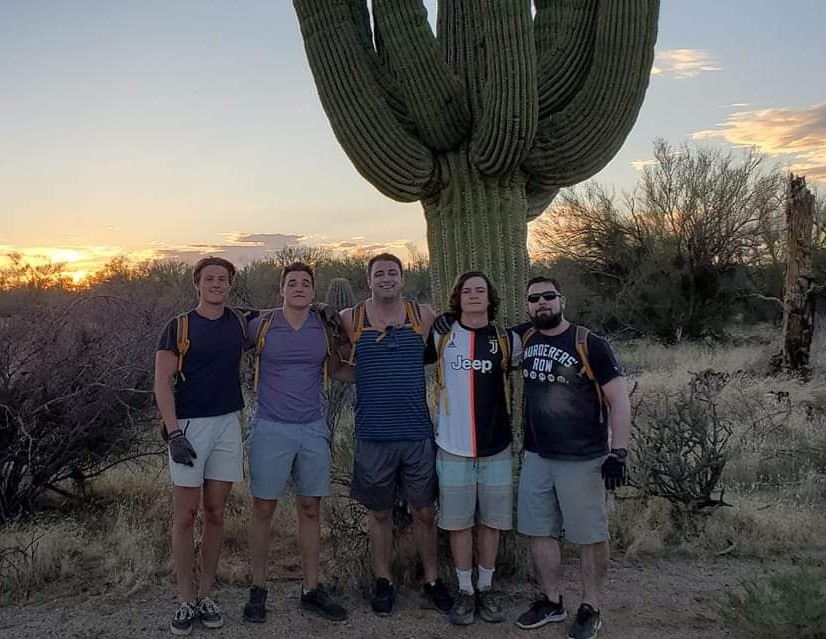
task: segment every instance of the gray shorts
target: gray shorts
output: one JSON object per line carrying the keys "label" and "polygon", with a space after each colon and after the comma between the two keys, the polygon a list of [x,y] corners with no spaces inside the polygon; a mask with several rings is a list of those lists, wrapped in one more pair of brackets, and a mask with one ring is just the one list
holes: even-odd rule
{"label": "gray shorts", "polygon": [[423,508],[434,504],[438,490],[438,483],[435,466],[436,448],[432,439],[401,441],[379,441],[356,439],[355,445],[353,474],[350,493],[351,497],[372,511],[391,511],[397,487],[400,493],[413,508]]}
{"label": "gray shorts", "polygon": [[440,449],[437,453],[436,465],[439,479],[439,527],[446,530],[464,530],[473,527],[478,512],[478,522],[493,529],[508,530],[512,529],[513,511],[513,485],[511,445],[504,450],[492,456],[478,458],[457,456]]}
{"label": "gray shorts", "polygon": [[271,500],[283,499],[286,495],[291,481],[296,495],[321,497],[330,495],[330,431],[325,419],[303,424],[281,423],[255,417],[250,428],[249,447],[250,493],[255,498]]}
{"label": "gray shorts", "polygon": [[517,528],[523,535],[559,537],[564,529],[564,539],[571,543],[585,545],[607,541],[609,537],[605,486],[601,474],[601,467],[605,457],[581,461],[547,459],[525,450],[518,489]]}
{"label": "gray shorts", "polygon": [[170,477],[173,485],[184,487],[200,487],[205,480],[213,480],[231,482],[241,481],[243,477],[243,459],[241,439],[239,413],[233,412],[224,415],[200,418],[182,419],[178,421],[178,425],[195,450],[197,456],[193,461],[192,467],[174,462],[169,454]]}

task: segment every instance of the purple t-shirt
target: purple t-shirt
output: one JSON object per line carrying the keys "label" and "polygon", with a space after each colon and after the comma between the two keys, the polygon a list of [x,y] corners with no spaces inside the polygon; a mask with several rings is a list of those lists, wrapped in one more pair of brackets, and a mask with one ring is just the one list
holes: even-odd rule
{"label": "purple t-shirt", "polygon": [[[320,319],[315,313],[310,313],[302,326],[296,331],[278,310],[270,323],[260,361],[258,394],[256,400],[256,416],[276,422],[291,423],[307,423],[319,420],[322,416],[321,400],[322,366],[327,353],[327,345],[325,331]],[[248,334],[254,341],[261,321],[260,316],[250,321]]]}

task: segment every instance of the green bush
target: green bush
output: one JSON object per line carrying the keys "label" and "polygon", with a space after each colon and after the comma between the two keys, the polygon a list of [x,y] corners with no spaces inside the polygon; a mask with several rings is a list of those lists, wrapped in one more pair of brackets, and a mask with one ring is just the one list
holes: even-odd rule
{"label": "green bush", "polygon": [[796,573],[770,576],[767,580],[744,582],[742,593],[729,593],[727,604],[721,611],[721,615],[736,639],[775,639],[779,637],[794,637],[798,639],[826,639],[826,569],[817,570],[803,569]]}

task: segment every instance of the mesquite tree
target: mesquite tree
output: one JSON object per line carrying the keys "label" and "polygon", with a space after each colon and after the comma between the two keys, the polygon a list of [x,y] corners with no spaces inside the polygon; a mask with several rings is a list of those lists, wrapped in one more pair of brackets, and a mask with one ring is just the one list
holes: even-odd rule
{"label": "mesquite tree", "polygon": [[[534,0],[535,16],[530,0],[440,0],[435,36],[421,0],[372,0],[372,16],[365,0],[294,0],[308,57],[321,100],[335,134],[358,171],[382,193],[398,201],[422,201],[426,219],[434,299],[441,306],[456,274],[472,268],[484,270],[506,291],[521,290],[528,275],[527,222],[541,213],[561,188],[585,180],[604,167],[621,146],[636,119],[648,82],[657,30],[658,0]],[[505,317],[515,319],[522,305],[515,295],[506,295]]]}

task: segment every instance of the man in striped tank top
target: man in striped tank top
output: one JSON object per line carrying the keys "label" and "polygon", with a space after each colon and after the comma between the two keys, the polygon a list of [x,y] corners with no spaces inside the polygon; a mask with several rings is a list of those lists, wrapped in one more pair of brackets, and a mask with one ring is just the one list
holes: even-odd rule
{"label": "man in striped tank top", "polygon": [[438,578],[437,533],[433,506],[438,488],[435,464],[436,451],[433,426],[427,404],[424,366],[425,342],[436,316],[431,308],[402,298],[403,278],[401,260],[392,254],[385,253],[372,257],[368,264],[368,283],[372,297],[353,308],[341,311],[341,319],[353,346],[351,361],[355,366],[356,390],[355,447],[351,496],[370,510],[370,535],[374,573],[376,580],[372,608],[379,615],[390,615],[396,602],[390,571],[393,537],[391,522],[391,510],[397,486],[411,507],[414,525],[414,539],[423,564],[424,578],[423,594],[428,604],[446,614],[453,602],[444,583]]}

